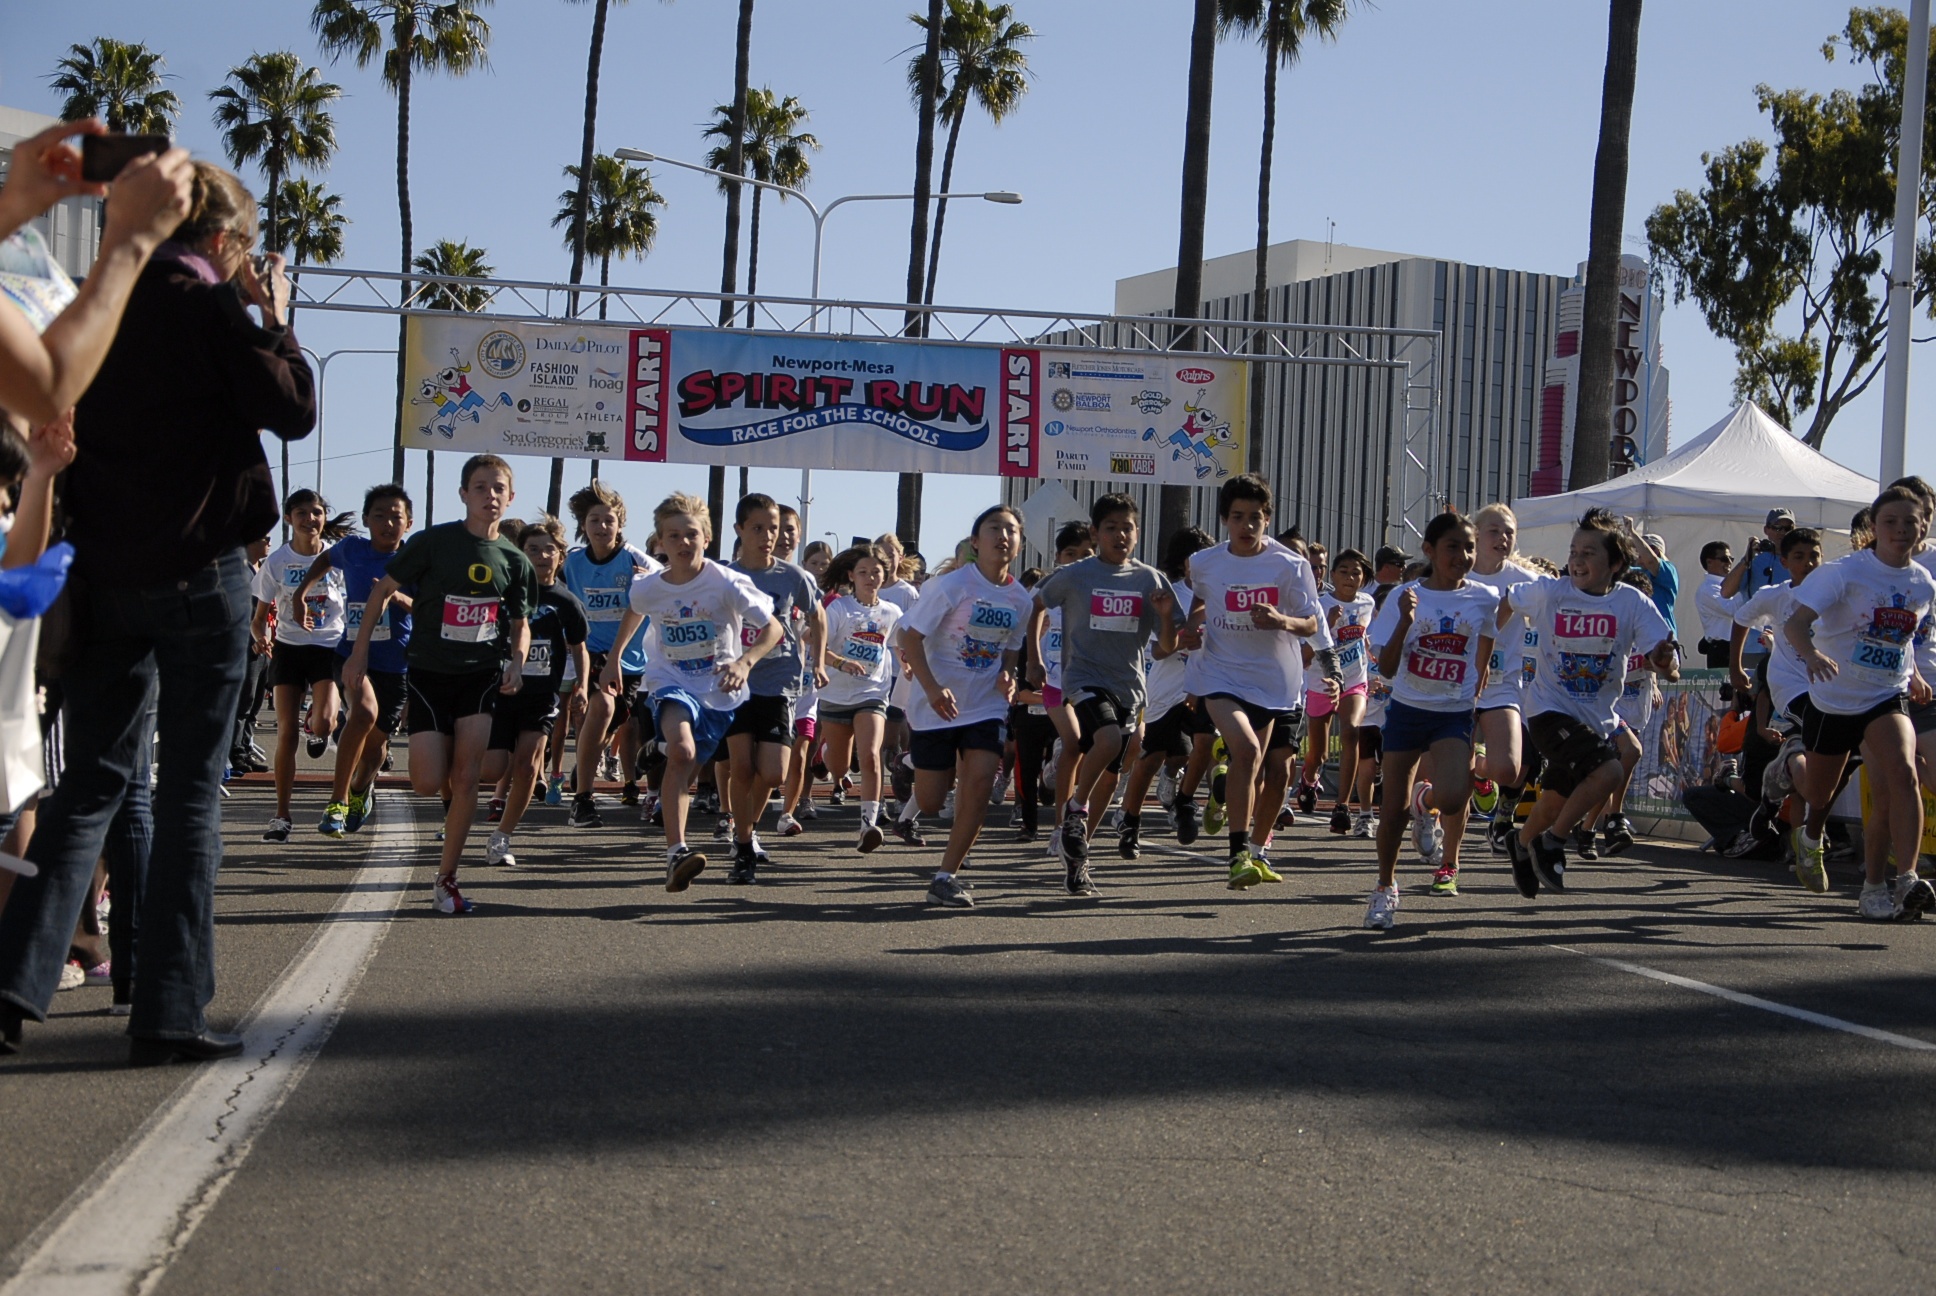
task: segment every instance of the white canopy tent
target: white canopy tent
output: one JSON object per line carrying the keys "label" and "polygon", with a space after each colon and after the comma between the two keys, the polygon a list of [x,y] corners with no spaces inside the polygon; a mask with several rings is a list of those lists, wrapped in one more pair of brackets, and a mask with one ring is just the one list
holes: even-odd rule
{"label": "white canopy tent", "polygon": [[1681,641],[1691,645],[1701,637],[1694,597],[1702,577],[1699,550],[1710,540],[1729,540],[1737,558],[1750,536],[1758,541],[1769,509],[1788,507],[1799,526],[1824,530],[1826,557],[1846,552],[1850,517],[1874,499],[1877,481],[1844,467],[1812,449],[1751,403],[1743,403],[1692,441],[1666,457],[1598,485],[1569,493],[1515,500],[1520,552],[1541,555],[1563,564],[1577,518],[1595,506],[1637,519],[1643,531],[1661,534],[1682,581],[1676,608]]}

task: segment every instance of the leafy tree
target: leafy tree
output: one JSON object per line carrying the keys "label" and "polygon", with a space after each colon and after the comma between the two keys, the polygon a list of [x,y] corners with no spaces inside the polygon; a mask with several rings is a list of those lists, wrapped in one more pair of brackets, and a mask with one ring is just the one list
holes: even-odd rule
{"label": "leafy tree", "polygon": [[[609,268],[613,257],[645,259],[657,236],[657,210],[666,200],[654,189],[649,172],[641,167],[632,167],[609,155],[596,155],[589,184],[582,182],[578,166],[567,165],[563,172],[574,185],[559,196],[560,208],[552,222],[553,227],[567,226],[566,244],[574,242],[573,226],[578,219],[577,203],[580,193],[588,195],[583,242],[586,254],[597,258],[600,265],[600,286],[609,286]],[[606,302],[601,298],[598,317],[606,318]]]}
{"label": "leafy tree", "polygon": [[273,209],[268,196],[262,201],[264,225],[274,246],[290,248],[295,265],[328,264],[340,259],[344,246],[344,228],[349,220],[340,213],[341,198],[306,179],[285,180],[276,194]]}
{"label": "leafy tree", "polygon": [[48,79],[52,87],[65,95],[59,115],[68,120],[93,116],[102,118],[111,132],[170,134],[173,120],[181,114],[179,96],[163,87],[165,59],[144,44],[99,37],[91,45],[71,44],[69,55],[56,63],[57,72]]}
{"label": "leafy tree", "polygon": [[[1010,4],[988,5],[985,0],[947,0],[940,41],[942,72],[948,88],[937,106],[939,121],[949,127],[938,193],[946,194],[950,188],[961,130],[971,104],[981,107],[997,125],[1014,110],[1029,88],[1029,62],[1019,46],[1036,35],[1027,24],[1014,20]],[[948,199],[938,198],[922,301],[932,305]],[[910,61],[907,72],[910,91],[918,102],[927,68],[924,53]],[[925,31],[928,19],[915,13],[909,19]]]}
{"label": "leafy tree", "polygon": [[284,178],[296,167],[325,167],[336,148],[335,124],[329,108],[341,95],[340,87],[322,80],[318,68],[304,66],[294,53],[281,51],[255,55],[229,72],[230,83],[209,93],[216,106],[212,120],[222,134],[225,151],[236,166],[258,161],[268,181],[265,209],[270,250],[280,251],[287,245],[274,239],[282,227],[276,215]]}
{"label": "leafy tree", "polygon": [[[1758,106],[1768,116],[1774,142],[1751,139],[1703,156],[1704,182],[1697,191],[1680,190],[1646,220],[1650,249],[1681,300],[1694,298],[1711,330],[1736,347],[1735,398],[1755,401],[1791,428],[1813,410],[1804,440],[1819,450],[1835,417],[1873,383],[1885,364],[1888,245],[1893,235],[1895,167],[1908,30],[1903,13],[1886,7],[1857,7],[1821,50],[1830,62],[1841,56],[1867,68],[1871,79],[1857,90],[1756,89]],[[1936,247],[1923,238],[1917,248],[1914,301],[1929,305],[1936,285]],[[1925,211],[1936,198],[1936,168],[1927,147],[1920,178]],[[1925,101],[1936,123],[1936,92]]]}
{"label": "leafy tree", "polygon": [[[1187,80],[1185,135],[1181,174],[1179,241],[1173,315],[1177,318],[1197,318],[1202,310],[1202,275],[1206,217],[1215,53],[1220,17],[1220,0],[1191,0],[1194,11]],[[1165,486],[1160,489],[1158,550],[1167,545],[1170,537],[1190,524],[1192,486]],[[1191,329],[1176,341],[1181,348],[1192,349],[1199,341]]]}
{"label": "leafy tree", "polygon": [[[820,146],[813,134],[795,129],[806,124],[809,113],[795,96],[777,98],[770,87],[749,91],[745,102],[745,129],[740,144],[742,172],[755,179],[796,189],[805,186],[812,168],[807,154]],[[716,106],[714,124],[704,132],[704,137],[728,140],[709,151],[704,165],[724,171],[731,156],[732,104]],[[753,185],[749,241],[747,294],[756,292],[760,226],[763,189]],[[720,179],[721,191],[742,187],[732,180]],[[748,302],[747,327],[754,326],[755,306]]]}
{"label": "leafy tree", "polygon": [[[413,259],[412,269],[426,276],[440,278],[489,279],[496,270],[486,261],[487,251],[462,241],[438,240]],[[420,287],[414,303],[425,309],[475,313],[483,309],[491,299],[493,291],[481,285],[430,283]]]}
{"label": "leafy tree", "polygon": [[[400,270],[407,275],[412,267],[413,226],[409,187],[409,156],[411,97],[416,73],[442,71],[458,76],[486,65],[489,27],[477,11],[491,0],[315,0],[311,22],[323,50],[334,58],[349,55],[360,69],[378,61],[384,82],[398,98],[397,173],[400,226]],[[399,319],[397,384],[398,406],[393,456],[393,479],[400,482],[403,475],[402,405],[405,379],[405,319]]]}

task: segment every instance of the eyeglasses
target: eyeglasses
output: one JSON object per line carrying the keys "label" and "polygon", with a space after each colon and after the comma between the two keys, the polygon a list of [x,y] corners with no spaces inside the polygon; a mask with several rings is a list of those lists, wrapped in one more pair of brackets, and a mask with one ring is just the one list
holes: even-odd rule
{"label": "eyeglasses", "polygon": [[1764,529],[1785,532],[1794,530],[1794,524],[1787,522],[1780,522],[1771,524]]}

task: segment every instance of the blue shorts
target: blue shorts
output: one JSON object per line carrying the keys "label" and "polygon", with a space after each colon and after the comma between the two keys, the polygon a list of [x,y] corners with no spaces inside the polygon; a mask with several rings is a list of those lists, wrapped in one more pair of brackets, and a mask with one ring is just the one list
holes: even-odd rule
{"label": "blue shorts", "polygon": [[[662,741],[668,735],[671,722],[682,717],[689,721],[695,748],[696,764],[704,765],[711,760],[733,721],[735,712],[714,710],[703,706],[686,690],[666,687],[651,694],[651,711],[654,727]],[[677,707],[684,715],[665,715],[667,707]]]}
{"label": "blue shorts", "polygon": [[1411,706],[1393,698],[1388,701],[1386,717],[1382,729],[1382,748],[1386,753],[1427,751],[1438,741],[1453,739],[1470,744],[1474,725],[1473,709],[1442,712]]}

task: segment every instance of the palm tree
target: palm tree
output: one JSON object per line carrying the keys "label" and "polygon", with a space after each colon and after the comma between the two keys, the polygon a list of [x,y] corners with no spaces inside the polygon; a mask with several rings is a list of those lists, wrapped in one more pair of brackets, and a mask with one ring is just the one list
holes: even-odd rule
{"label": "palm tree", "polygon": [[[384,82],[396,94],[398,103],[397,178],[401,241],[400,269],[406,276],[411,268],[413,233],[409,186],[410,107],[414,73],[444,71],[457,76],[486,65],[489,26],[476,11],[491,0],[315,0],[311,21],[322,48],[334,58],[350,55],[360,69],[379,59]],[[394,432],[393,479],[401,483],[403,472],[402,408],[405,379],[405,319],[399,318],[398,374],[398,413]],[[401,286],[400,300],[410,297],[408,281]]]}
{"label": "palm tree", "polygon": [[1605,481],[1609,476],[1619,299],[1618,281],[1628,171],[1630,130],[1637,69],[1637,49],[1642,0],[1611,0],[1608,54],[1604,74],[1601,119],[1590,211],[1589,252],[1581,325],[1579,381],[1574,434],[1567,488],[1573,491]]}
{"label": "palm tree", "polygon": [[340,213],[341,198],[306,179],[285,180],[277,196],[272,216],[269,198],[263,200],[264,226],[270,230],[275,246],[290,248],[295,265],[328,264],[340,259],[344,245],[344,228],[349,219]]}
{"label": "palm tree", "polygon": [[[736,45],[732,130],[728,163],[723,169],[735,175],[743,175],[742,144],[745,133],[745,112],[750,74],[750,47],[754,0],[739,0]],[[721,327],[732,325],[735,314],[734,304],[723,298],[736,293],[740,219],[741,185],[734,184],[726,192],[725,228],[722,252],[721,299],[717,321]],[[708,502],[714,518],[722,517],[725,507],[725,472],[723,466],[713,465],[708,472]],[[714,557],[720,554],[720,537],[715,535],[708,553]]]}
{"label": "palm tree", "polygon": [[280,251],[287,245],[273,240],[280,227],[276,207],[284,179],[293,167],[325,167],[336,148],[334,121],[328,108],[341,96],[340,86],[320,80],[319,69],[304,66],[293,52],[282,51],[255,55],[229,72],[230,84],[209,92],[216,105],[213,121],[222,134],[225,151],[236,166],[258,161],[267,179],[266,229],[270,232],[269,250]]}
{"label": "palm tree", "polygon": [[[413,259],[411,268],[427,276],[489,279],[495,269],[485,261],[486,251],[461,241],[439,240]],[[414,303],[426,309],[475,312],[487,305],[493,293],[480,285],[431,284],[424,287]],[[435,490],[434,450],[426,450],[425,526],[433,524],[436,499]]]}
{"label": "palm tree", "polygon": [[145,45],[100,36],[90,45],[71,44],[68,56],[57,63],[57,72],[48,79],[54,89],[66,95],[59,114],[67,120],[92,116],[101,117],[112,132],[169,134],[181,107],[177,94],[162,87],[165,58]]}
{"label": "palm tree", "polygon": [[[1271,185],[1275,136],[1278,69],[1295,64],[1308,36],[1334,42],[1350,8],[1350,0],[1223,0],[1223,22],[1228,29],[1257,33],[1265,51],[1262,136],[1258,196],[1258,222],[1252,314],[1253,322],[1267,319],[1267,271]],[[1262,467],[1263,439],[1254,434],[1261,417],[1265,384],[1264,366],[1253,366],[1250,409],[1253,434],[1249,440],[1249,466],[1253,471]],[[1264,342],[1260,331],[1252,348],[1261,352]]]}
{"label": "palm tree", "polygon": [[[1220,0],[1195,0],[1188,76],[1185,139],[1182,166],[1179,242],[1173,318],[1195,318],[1201,313],[1202,274],[1210,151],[1214,68]],[[1191,487],[1163,486],[1160,492],[1158,551],[1168,544],[1171,535],[1190,525]],[[1184,330],[1175,343],[1181,349],[1194,349],[1198,342],[1192,330]]]}
{"label": "palm tree", "polygon": [[[945,195],[950,187],[961,129],[971,102],[980,106],[997,126],[1015,108],[1028,89],[1029,68],[1020,44],[1035,37],[1029,25],[1014,20],[1009,4],[988,5],[985,0],[947,0],[940,45],[942,67],[949,86],[937,109],[940,121],[949,127],[938,192]],[[932,305],[948,199],[938,198],[922,301]],[[925,56],[909,61],[908,78],[911,93],[919,97],[926,67]],[[927,19],[917,14],[909,18],[925,30]]]}
{"label": "palm tree", "polygon": [[[930,0],[926,18],[921,23],[926,34],[916,79],[917,135],[913,207],[906,300],[911,305],[904,317],[904,335],[919,336],[925,332],[925,315],[912,307],[921,301],[926,287],[925,264],[928,240],[934,137],[943,70],[941,52],[944,0]],[[896,534],[912,547],[919,541],[923,480],[921,475],[903,473],[898,477]]]}
{"label": "palm tree", "polygon": [[[666,200],[654,189],[649,171],[641,167],[632,167],[609,155],[595,155],[589,184],[583,180],[578,166],[566,165],[563,173],[575,184],[559,196],[560,208],[552,222],[553,227],[568,226],[566,243],[577,242],[578,196],[585,193],[589,200],[584,220],[582,241],[585,253],[599,259],[601,287],[609,286],[609,269],[613,257],[643,259],[650,252],[657,234],[656,208],[664,206]],[[599,317],[606,318],[606,302],[601,295]]]}
{"label": "palm tree", "polygon": [[[806,123],[809,113],[795,96],[777,99],[770,87],[748,91],[745,108],[745,130],[741,141],[742,167],[755,179],[796,189],[807,184],[812,166],[806,155],[820,146],[813,134],[795,130]],[[753,185],[749,244],[747,291],[749,296],[756,292],[762,189]],[[715,110],[715,123],[704,132],[704,137],[731,140],[732,105],[719,105]],[[706,165],[723,171],[730,160],[731,142],[715,146],[706,156]],[[754,327],[755,306],[748,302],[747,327]],[[721,190],[740,188],[734,181],[722,179],[719,183]]]}

